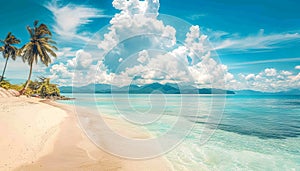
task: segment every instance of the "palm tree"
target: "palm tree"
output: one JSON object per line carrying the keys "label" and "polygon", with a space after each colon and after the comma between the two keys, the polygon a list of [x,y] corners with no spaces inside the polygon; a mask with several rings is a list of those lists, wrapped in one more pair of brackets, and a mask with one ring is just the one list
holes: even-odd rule
{"label": "palm tree", "polygon": [[18,50],[16,47],[12,46],[12,45],[21,43],[20,42],[20,40],[15,37],[11,32],[9,32],[4,40],[0,40],[0,42],[4,45],[0,47],[0,51],[2,51],[2,54],[5,59],[6,57],[6,61],[1,78],[0,77],[0,82],[3,81],[8,61],[8,60],[10,57],[14,60],[15,60],[17,56]]}
{"label": "palm tree", "polygon": [[33,27],[27,26],[27,29],[30,35],[30,41],[21,48],[21,55],[24,62],[26,62],[27,61],[30,67],[30,70],[28,78],[26,83],[24,87],[20,92],[20,94],[23,94],[27,88],[30,82],[31,74],[32,76],[33,62],[37,63],[39,58],[41,62],[47,66],[51,63],[51,59],[49,55],[49,54],[54,57],[56,57],[56,53],[52,50],[57,50],[57,48],[51,44],[57,44],[53,41],[51,37],[52,35],[50,31],[46,25],[41,23],[38,27],[38,21],[35,21]]}

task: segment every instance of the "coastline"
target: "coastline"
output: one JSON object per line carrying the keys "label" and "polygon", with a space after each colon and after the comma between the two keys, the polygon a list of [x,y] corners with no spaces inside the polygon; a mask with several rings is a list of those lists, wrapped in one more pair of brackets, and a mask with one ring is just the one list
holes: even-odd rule
{"label": "coastline", "polygon": [[[1,141],[0,144],[3,152],[0,157],[5,158],[5,152],[15,154],[15,159],[8,158],[0,163],[0,170],[4,169],[9,170],[70,170],[68,169],[82,170],[142,170],[146,168],[149,170],[172,170],[172,167],[170,163],[165,157],[161,157],[147,160],[133,160],[123,159],[109,154],[102,150],[92,143],[79,126],[75,112],[75,108],[71,106],[47,100],[42,100],[34,98],[16,97],[10,97],[9,100],[5,99],[11,108],[20,108],[9,101],[25,103],[26,109],[22,107],[22,116],[27,119],[11,117],[10,123],[17,120],[20,124],[12,124],[16,127],[19,127],[21,131],[23,128],[20,123],[26,122],[25,125],[30,121],[35,123],[40,121],[35,119],[40,116],[42,112],[33,112],[36,110],[44,110],[45,114],[42,115],[45,123],[39,125],[49,125],[49,127],[44,126],[40,131],[38,137],[42,137],[36,142],[34,138],[27,141],[32,144],[31,150],[37,148],[34,154],[31,154],[32,150],[25,151],[23,155],[30,156],[16,163],[15,161],[20,151],[17,150],[13,152],[5,146],[5,142]],[[129,127],[126,123],[119,119],[108,116],[104,116],[104,118],[112,127],[114,131],[121,132],[130,137],[134,137],[145,138],[150,137],[148,133],[133,127]],[[13,147],[24,142],[22,136],[18,140],[8,145]],[[33,125],[30,134],[33,135],[38,129],[37,125]],[[2,137],[8,137],[8,132],[1,131],[0,133]],[[5,112],[1,111],[2,116],[11,115],[11,112]],[[6,126],[1,124],[2,130],[9,130]],[[19,109],[14,112],[18,117]],[[49,118],[54,118],[56,122],[51,121]],[[6,122],[5,117],[0,121]],[[0,98],[0,101],[4,101],[4,98]],[[34,144],[39,142],[39,145]]]}

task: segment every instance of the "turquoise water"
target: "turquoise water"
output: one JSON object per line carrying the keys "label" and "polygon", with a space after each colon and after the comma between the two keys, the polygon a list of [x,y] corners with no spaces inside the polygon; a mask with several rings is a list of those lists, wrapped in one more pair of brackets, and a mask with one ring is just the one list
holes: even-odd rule
{"label": "turquoise water", "polygon": [[[166,157],[172,162],[175,170],[300,170],[300,96],[229,96],[225,98],[221,96],[183,95],[129,95],[119,95],[99,94],[94,97],[86,94],[75,95],[77,105],[96,109],[102,113],[118,116],[120,115],[131,123],[142,122],[145,128],[149,130],[153,135],[162,136],[172,128],[177,120],[179,115],[183,115],[187,123],[192,123],[193,127],[192,131],[184,137],[184,141],[170,152],[166,153]],[[65,101],[61,103],[75,104],[73,101]],[[208,139],[202,139],[207,134]],[[68,97],[72,94],[64,94]],[[225,103],[224,112],[222,111]]]}

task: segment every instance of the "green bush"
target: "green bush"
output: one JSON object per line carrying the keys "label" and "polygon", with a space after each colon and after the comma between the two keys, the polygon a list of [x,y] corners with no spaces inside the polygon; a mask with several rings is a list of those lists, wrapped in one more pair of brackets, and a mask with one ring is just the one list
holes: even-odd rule
{"label": "green bush", "polygon": [[[51,84],[49,78],[40,78],[40,80],[30,81],[29,85],[24,94],[25,95],[32,96],[30,95],[36,94],[44,98],[47,97],[53,96],[58,97],[60,97],[60,91],[56,84]],[[23,85],[18,85],[12,84],[9,82],[5,80],[4,80],[0,82],[0,87],[1,87],[5,89],[13,89],[19,91],[21,91],[23,88],[25,84]]]}
{"label": "green bush", "polygon": [[3,80],[3,81],[0,82],[0,87],[4,88],[5,89],[10,89],[11,85],[8,81]]}
{"label": "green bush", "polygon": [[18,85],[14,84],[11,84],[9,88],[9,89],[13,89],[18,91],[22,90],[23,86]]}
{"label": "green bush", "polygon": [[28,88],[29,90],[24,93],[29,93],[29,95],[36,94],[37,94],[42,97],[46,97],[55,96],[57,97],[60,96],[60,91],[56,84],[52,84],[50,83],[50,79],[48,78],[43,78],[43,77],[39,79],[41,80],[31,81]]}

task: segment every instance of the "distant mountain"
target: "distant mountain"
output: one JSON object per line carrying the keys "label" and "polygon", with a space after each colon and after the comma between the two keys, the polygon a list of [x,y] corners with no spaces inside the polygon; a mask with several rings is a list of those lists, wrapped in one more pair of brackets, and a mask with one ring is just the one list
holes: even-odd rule
{"label": "distant mountain", "polygon": [[60,88],[61,93],[100,93],[111,94],[109,93],[123,94],[127,93],[134,94],[148,94],[153,93],[174,94],[235,94],[235,92],[227,90],[216,89],[206,88],[202,89],[198,89],[192,86],[179,86],[176,84],[172,84],[168,83],[163,85],[158,83],[152,83],[154,84],[149,84],[141,86],[133,85],[121,87],[118,87],[106,84],[99,84],[93,85],[93,84],[85,86],[79,87],[64,86]]}
{"label": "distant mountain", "polygon": [[199,94],[235,94],[235,92],[233,91],[218,89],[209,89],[205,88],[207,89],[199,89]]}
{"label": "distant mountain", "polygon": [[79,87],[65,86],[59,87],[61,92],[64,93],[73,93],[71,92],[78,93],[95,93],[93,92],[100,93],[111,93],[111,89],[115,89],[116,87],[111,85],[105,84],[90,84],[90,85]]}
{"label": "distant mountain", "polygon": [[292,90],[279,92],[278,95],[300,95],[300,90],[298,89],[294,89]]}
{"label": "distant mountain", "polygon": [[298,89],[295,89],[287,91],[275,92],[263,92],[251,90],[245,90],[235,91],[235,94],[238,95],[300,95],[300,90]]}
{"label": "distant mountain", "polygon": [[267,95],[270,93],[257,91],[251,90],[238,90],[240,91],[235,91],[235,94],[238,95]]}

